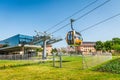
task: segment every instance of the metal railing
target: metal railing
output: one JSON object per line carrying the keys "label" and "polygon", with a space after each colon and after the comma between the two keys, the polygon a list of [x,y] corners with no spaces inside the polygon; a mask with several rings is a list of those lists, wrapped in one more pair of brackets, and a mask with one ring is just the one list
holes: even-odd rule
{"label": "metal railing", "polygon": [[4,55],[0,55],[0,60],[24,60],[33,59],[33,57],[38,56],[34,53],[30,53],[32,54],[26,54],[20,55],[22,54],[16,54]]}

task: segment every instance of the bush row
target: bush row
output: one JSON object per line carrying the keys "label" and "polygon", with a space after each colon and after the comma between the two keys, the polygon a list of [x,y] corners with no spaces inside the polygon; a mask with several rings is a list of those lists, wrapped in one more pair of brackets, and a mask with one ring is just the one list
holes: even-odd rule
{"label": "bush row", "polygon": [[98,71],[104,72],[108,72],[120,74],[120,58],[116,58],[118,59],[115,59],[105,63],[94,68],[93,70]]}

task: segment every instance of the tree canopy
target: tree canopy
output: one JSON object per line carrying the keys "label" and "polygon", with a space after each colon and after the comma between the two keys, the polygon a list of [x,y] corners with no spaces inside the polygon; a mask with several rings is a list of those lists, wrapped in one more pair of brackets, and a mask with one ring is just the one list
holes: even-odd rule
{"label": "tree canopy", "polygon": [[116,50],[114,51],[120,52],[120,38],[114,38],[111,40],[103,42],[101,41],[97,41],[95,47],[96,50],[107,51]]}

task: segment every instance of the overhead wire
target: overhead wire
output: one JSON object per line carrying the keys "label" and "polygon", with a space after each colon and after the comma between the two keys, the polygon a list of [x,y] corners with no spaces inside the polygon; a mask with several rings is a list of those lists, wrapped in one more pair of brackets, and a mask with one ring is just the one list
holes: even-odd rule
{"label": "overhead wire", "polygon": [[100,24],[112,19],[118,16],[120,16],[120,13],[119,13],[115,15],[113,15],[113,16],[101,21],[95,24],[84,29],[79,32],[81,32],[85,31],[94,27]]}
{"label": "overhead wire", "polygon": [[56,32],[58,31],[71,24],[72,23],[69,23],[61,27],[55,31],[49,34],[57,33]]}
{"label": "overhead wire", "polygon": [[73,16],[81,12],[90,6],[97,2],[99,0],[96,0],[92,2],[81,9],[71,15],[72,16],[67,17],[58,23],[53,26],[52,26],[45,31],[45,32],[49,31],[53,29],[57,26],[59,25]]}
{"label": "overhead wire", "polygon": [[84,14],[76,19],[74,20],[76,21],[87,15],[97,9],[110,1],[112,0],[108,0],[106,1],[93,9]]}
{"label": "overhead wire", "polygon": [[[89,11],[81,16],[74,20],[74,22],[89,14],[97,9],[101,7],[110,1],[111,0],[108,0],[104,2],[98,6]],[[53,34],[57,32],[67,26],[71,24],[72,23],[69,23],[59,28],[51,33],[49,34]]]}

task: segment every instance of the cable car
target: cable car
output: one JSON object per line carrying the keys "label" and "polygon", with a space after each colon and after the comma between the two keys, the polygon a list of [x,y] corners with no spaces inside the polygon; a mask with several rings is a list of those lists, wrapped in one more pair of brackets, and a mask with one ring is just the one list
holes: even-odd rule
{"label": "cable car", "polygon": [[66,37],[66,41],[68,45],[73,46],[80,46],[82,43],[83,39],[80,33],[74,30],[72,25],[72,21],[73,23],[74,21],[75,20],[71,19],[71,28],[72,30],[67,33]]}
{"label": "cable car", "polygon": [[71,46],[80,46],[81,45],[83,40],[81,34],[80,33],[75,31],[76,30],[71,30],[73,31],[69,31],[67,34],[66,39],[67,44]]}

